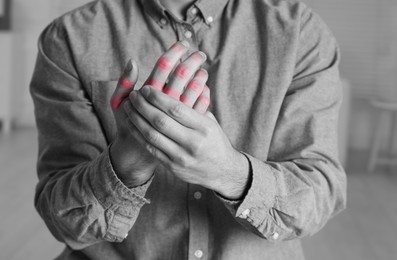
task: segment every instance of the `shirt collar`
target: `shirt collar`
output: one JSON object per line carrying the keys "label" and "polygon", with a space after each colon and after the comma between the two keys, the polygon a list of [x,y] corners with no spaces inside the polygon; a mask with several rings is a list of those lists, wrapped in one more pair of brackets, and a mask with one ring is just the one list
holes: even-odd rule
{"label": "shirt collar", "polygon": [[[201,13],[207,25],[209,25],[215,21],[220,15],[229,0],[198,0],[193,4],[197,7]],[[157,21],[159,22],[162,18],[166,17],[166,10],[164,6],[160,2],[160,0],[139,0],[143,6],[145,11]]]}
{"label": "shirt collar", "polygon": [[212,23],[219,17],[223,10],[229,0],[197,0],[194,5],[199,9],[202,14],[205,21],[208,25]]}

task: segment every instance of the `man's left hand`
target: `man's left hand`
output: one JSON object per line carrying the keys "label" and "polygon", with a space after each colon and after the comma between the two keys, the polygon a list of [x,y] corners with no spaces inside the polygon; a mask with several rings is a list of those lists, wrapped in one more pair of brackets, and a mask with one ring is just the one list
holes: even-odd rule
{"label": "man's left hand", "polygon": [[230,142],[215,118],[209,111],[204,114],[198,112],[179,101],[150,86],[144,86],[141,90],[131,92],[130,98],[133,109],[128,110],[129,118],[145,139],[140,141],[142,145],[146,149],[163,164],[168,171],[188,183],[197,184],[212,190],[229,199],[239,199],[244,193],[249,177],[249,170],[248,161],[243,154],[234,149]]}

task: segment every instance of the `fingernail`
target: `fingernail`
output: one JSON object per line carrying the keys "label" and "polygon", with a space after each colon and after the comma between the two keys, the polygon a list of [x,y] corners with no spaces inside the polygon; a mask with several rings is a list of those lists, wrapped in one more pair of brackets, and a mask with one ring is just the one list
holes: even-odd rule
{"label": "fingernail", "polygon": [[133,68],[132,61],[132,59],[129,59],[125,67],[124,73],[127,74],[131,72]]}
{"label": "fingernail", "polygon": [[183,40],[179,42],[187,48],[189,48],[190,45],[188,41],[184,40]]}
{"label": "fingernail", "polygon": [[143,86],[140,91],[144,97],[148,97],[150,93],[150,87],[146,85],[147,86]]}
{"label": "fingernail", "polygon": [[199,50],[199,54],[204,58],[205,61],[207,58],[207,56],[204,52],[200,51]]}
{"label": "fingernail", "polygon": [[137,96],[137,92],[136,91],[132,91],[130,94],[130,100],[133,101],[135,100]]}

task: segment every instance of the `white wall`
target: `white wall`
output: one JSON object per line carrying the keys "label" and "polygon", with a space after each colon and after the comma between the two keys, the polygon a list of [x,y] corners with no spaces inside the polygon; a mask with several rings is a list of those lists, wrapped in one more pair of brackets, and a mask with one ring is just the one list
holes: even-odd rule
{"label": "white wall", "polygon": [[12,115],[14,119],[14,124],[18,126],[34,126],[33,104],[28,89],[32,74],[36,58],[37,50],[37,42],[40,32],[56,17],[62,13],[79,5],[88,2],[87,0],[71,0],[67,1],[45,0],[13,0],[12,29],[13,38],[12,59],[11,65],[12,69],[12,79],[18,79],[18,84],[12,87],[12,96],[14,101],[12,105]]}
{"label": "white wall", "polygon": [[12,107],[14,122],[17,126],[34,125],[33,106],[28,90],[29,85],[36,57],[37,49],[37,41],[39,34],[43,29],[51,20],[51,0],[37,0],[33,1],[19,0],[13,0],[12,26],[13,40],[13,49],[11,50],[13,58],[11,64],[12,68],[12,79],[18,79],[18,83],[12,87],[13,102]]}
{"label": "white wall", "polygon": [[[391,0],[303,0],[323,17],[335,35],[340,45],[342,54],[341,69],[342,76],[349,80],[352,86],[352,94],[349,139],[349,146],[356,149],[370,149],[373,135],[377,124],[378,112],[371,107],[369,100],[379,97],[397,101],[397,15],[397,1]],[[385,143],[390,140],[385,139]]]}

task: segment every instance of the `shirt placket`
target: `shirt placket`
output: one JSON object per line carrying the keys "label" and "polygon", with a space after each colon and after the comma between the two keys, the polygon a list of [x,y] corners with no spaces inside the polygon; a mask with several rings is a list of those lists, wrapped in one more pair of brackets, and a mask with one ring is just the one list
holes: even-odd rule
{"label": "shirt placket", "polygon": [[180,20],[175,22],[175,27],[178,39],[179,40],[185,40],[189,42],[190,46],[189,50],[188,51],[183,59],[188,57],[188,56],[194,52],[199,50],[199,40],[197,36],[197,33],[200,28],[203,24],[203,21],[199,14],[199,9],[193,6],[187,11],[187,21],[182,21]]}
{"label": "shirt placket", "polygon": [[188,256],[188,260],[208,259],[208,239],[209,235],[208,230],[207,203],[206,205],[207,197],[207,190],[201,186],[189,184],[188,187],[188,203],[189,225],[189,233]]}
{"label": "shirt placket", "polygon": [[194,52],[198,50],[198,45],[197,36],[193,26],[192,25],[188,23],[183,22],[181,23],[177,23],[176,26],[176,31],[178,38],[179,42],[181,40],[185,40],[189,42],[190,46],[189,50],[188,51],[182,59],[186,58]]}
{"label": "shirt placket", "polygon": [[[209,254],[208,242],[209,240],[209,228],[207,208],[207,190],[199,185],[188,184],[188,192],[187,196],[189,224],[188,260],[209,259]],[[187,53],[183,56],[181,60],[184,60],[194,52],[199,50],[199,40],[197,36],[197,33],[200,27],[203,23],[202,19],[198,17],[199,10],[193,6],[188,12],[188,21],[182,21],[177,19],[171,15],[178,40],[185,40],[189,42],[190,47]]]}

